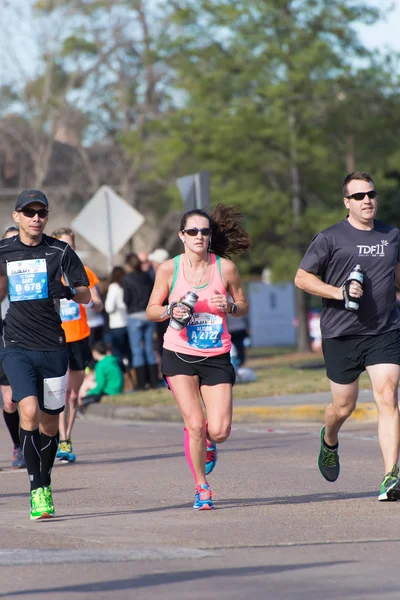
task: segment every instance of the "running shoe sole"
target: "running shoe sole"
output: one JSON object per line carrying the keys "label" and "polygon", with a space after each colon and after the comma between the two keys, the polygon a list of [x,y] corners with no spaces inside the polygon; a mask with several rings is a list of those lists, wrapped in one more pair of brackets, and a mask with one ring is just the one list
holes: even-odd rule
{"label": "running shoe sole", "polygon": [[213,510],[214,508],[214,506],[209,504],[204,504],[204,505],[197,507],[193,506],[193,509],[196,511],[209,510]]}
{"label": "running shoe sole", "polygon": [[399,500],[400,500],[400,489],[395,486],[398,484],[394,484],[393,487],[388,490],[384,493],[379,495],[378,500],[381,501],[395,502]]}
{"label": "running shoe sole", "polygon": [[52,519],[54,515],[46,512],[41,515],[35,517],[33,516],[30,517],[31,520]]}
{"label": "running shoe sole", "polygon": [[[215,449],[212,450],[215,452],[215,460],[214,460],[207,462],[206,460],[205,470],[205,474],[208,475],[215,469],[218,459],[218,450],[215,445]],[[207,454],[209,450],[209,446],[207,449]]]}

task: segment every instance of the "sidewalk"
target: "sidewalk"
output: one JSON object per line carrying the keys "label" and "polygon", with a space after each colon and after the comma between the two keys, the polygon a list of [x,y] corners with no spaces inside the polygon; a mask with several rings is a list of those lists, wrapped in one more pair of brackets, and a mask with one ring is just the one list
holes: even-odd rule
{"label": "sidewalk", "polygon": [[[276,396],[242,400],[234,400],[233,417],[234,422],[265,422],[277,420],[308,421],[323,422],[325,408],[331,397],[330,392],[306,395]],[[158,406],[136,407],[101,404],[89,405],[85,414],[85,418],[115,419],[133,421],[163,421],[176,422],[182,420],[180,412],[176,406]],[[360,391],[357,407],[351,418],[360,421],[377,421],[377,410],[370,390]]]}

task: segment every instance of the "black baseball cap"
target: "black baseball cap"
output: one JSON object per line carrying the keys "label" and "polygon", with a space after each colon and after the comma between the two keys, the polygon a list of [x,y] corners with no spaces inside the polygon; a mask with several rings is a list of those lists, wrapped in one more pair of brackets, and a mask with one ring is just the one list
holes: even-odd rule
{"label": "black baseball cap", "polygon": [[35,202],[43,204],[48,209],[48,200],[45,194],[39,190],[23,190],[16,200],[15,211],[21,210],[29,204]]}

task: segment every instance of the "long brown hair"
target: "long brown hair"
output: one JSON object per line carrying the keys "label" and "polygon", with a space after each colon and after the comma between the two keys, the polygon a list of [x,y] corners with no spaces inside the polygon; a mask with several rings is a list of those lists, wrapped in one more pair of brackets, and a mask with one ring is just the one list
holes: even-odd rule
{"label": "long brown hair", "polygon": [[125,258],[125,265],[130,268],[132,272],[140,272],[141,270],[141,262],[137,254],[132,252],[128,254]]}
{"label": "long brown hair", "polygon": [[210,245],[211,251],[220,256],[228,258],[232,255],[247,251],[251,246],[251,241],[247,232],[241,224],[243,216],[235,207],[222,204],[218,204],[210,215],[202,209],[196,209],[189,211],[183,215],[180,225],[180,231],[184,230],[188,219],[192,216],[197,215],[202,216],[208,219],[212,231]]}
{"label": "long brown hair", "polygon": [[115,266],[112,270],[110,278],[110,283],[116,283],[121,286],[122,286],[122,280],[126,273],[124,268],[121,266]]}

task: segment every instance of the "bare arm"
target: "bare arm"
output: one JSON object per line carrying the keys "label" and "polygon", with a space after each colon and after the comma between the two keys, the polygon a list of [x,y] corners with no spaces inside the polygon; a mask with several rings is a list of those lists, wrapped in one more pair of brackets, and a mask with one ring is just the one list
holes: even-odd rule
{"label": "bare arm", "polygon": [[315,275],[302,269],[298,269],[294,282],[297,287],[310,294],[322,297],[323,298],[338,300],[343,300],[343,290],[342,286],[336,287],[325,283]]}
{"label": "bare arm", "polygon": [[172,282],[174,267],[174,260],[168,260],[160,265],[157,271],[156,277],[151,296],[150,297],[146,311],[147,316],[150,321],[160,322],[169,318],[169,315],[165,314],[167,306],[163,306],[164,299],[169,295],[170,286]]}
{"label": "bare arm", "polygon": [[[232,297],[237,307],[237,312],[231,316],[243,316],[247,314],[249,309],[249,305],[242,286],[238,270],[235,264],[231,261],[227,259],[221,259],[221,268],[224,285],[226,289]],[[210,297],[210,302],[220,307],[221,303],[223,307],[221,310],[229,314],[232,305],[231,301],[226,303],[225,295],[221,294],[221,290],[214,290],[214,295]]]}
{"label": "bare arm", "polygon": [[88,287],[82,286],[78,286],[76,289],[76,293],[74,297],[73,298],[74,301],[80,304],[88,304],[90,301],[90,291]]}
{"label": "bare arm", "polygon": [[96,312],[101,312],[103,309],[103,302],[100,295],[97,285],[94,286],[89,289],[91,297],[90,300],[92,304],[91,303],[91,308]]}

